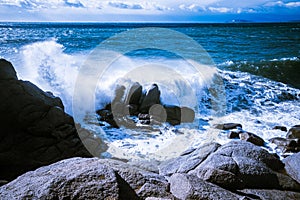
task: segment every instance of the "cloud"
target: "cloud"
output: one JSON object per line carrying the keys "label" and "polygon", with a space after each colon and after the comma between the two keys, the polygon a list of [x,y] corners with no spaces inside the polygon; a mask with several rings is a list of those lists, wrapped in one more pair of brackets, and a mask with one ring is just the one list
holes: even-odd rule
{"label": "cloud", "polygon": [[285,3],[281,1],[278,1],[274,2],[269,2],[264,5],[267,7],[277,7],[275,6],[279,7],[283,7],[292,8],[300,7],[300,2],[289,2]]}
{"label": "cloud", "polygon": [[112,7],[123,9],[135,9],[133,10],[139,9],[143,9],[143,6],[139,4],[131,4],[123,2],[108,2],[108,5]]}
{"label": "cloud", "polygon": [[212,12],[227,13],[231,12],[234,10],[232,8],[222,7],[209,7],[208,10],[210,10]]}

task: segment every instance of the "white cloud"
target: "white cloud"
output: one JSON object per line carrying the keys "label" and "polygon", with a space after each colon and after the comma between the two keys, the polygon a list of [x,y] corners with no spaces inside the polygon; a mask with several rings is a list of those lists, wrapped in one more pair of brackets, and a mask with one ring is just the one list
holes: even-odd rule
{"label": "white cloud", "polygon": [[125,2],[108,2],[108,5],[112,7],[123,9],[143,9],[143,6],[139,4],[132,4]]}
{"label": "white cloud", "polygon": [[269,2],[265,4],[265,6],[270,7],[276,7],[274,6],[283,7],[291,8],[296,7],[300,7],[300,2],[289,2],[285,3],[282,1],[276,1],[274,2]]}
{"label": "white cloud", "polygon": [[213,12],[226,13],[231,12],[234,10],[232,8],[222,7],[210,7],[207,9]]}

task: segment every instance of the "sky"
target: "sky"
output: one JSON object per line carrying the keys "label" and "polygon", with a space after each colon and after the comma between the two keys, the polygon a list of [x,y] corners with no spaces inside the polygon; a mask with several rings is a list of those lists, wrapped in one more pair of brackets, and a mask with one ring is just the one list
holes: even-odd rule
{"label": "sky", "polygon": [[284,0],[280,1],[272,0],[183,0],[164,0],[156,1],[134,0],[113,0],[109,1],[103,0],[0,0],[0,21],[65,21],[80,22],[84,21],[95,22],[126,22],[130,21],[137,22],[228,22],[237,21],[266,22],[300,21],[300,1],[292,0]]}

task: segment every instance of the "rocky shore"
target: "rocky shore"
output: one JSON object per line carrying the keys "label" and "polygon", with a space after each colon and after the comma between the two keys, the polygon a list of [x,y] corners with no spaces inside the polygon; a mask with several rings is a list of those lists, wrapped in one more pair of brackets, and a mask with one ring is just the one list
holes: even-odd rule
{"label": "rocky shore", "polygon": [[[255,134],[243,130],[241,123],[217,124],[215,128],[228,131],[228,137],[234,140],[224,145],[216,143],[208,143],[194,149],[189,149],[182,153],[179,157],[161,162],[155,161],[132,161],[126,162],[118,160],[93,158],[83,145],[84,142],[92,143],[95,151],[106,149],[104,144],[87,131],[79,131],[81,135],[77,134],[73,118],[64,112],[64,108],[60,99],[54,96],[49,92],[44,92],[30,82],[19,80],[13,67],[8,61],[0,59],[0,117],[1,121],[0,160],[0,199],[102,199],[118,199],[122,200],[135,199],[161,200],[172,199],[292,199],[300,199],[300,167],[299,138],[299,124],[289,129],[285,127],[273,127],[287,132],[286,138],[277,138],[270,140],[281,150],[293,153],[281,160],[276,154],[272,154],[263,148],[266,142]],[[134,112],[135,107],[131,98],[131,103],[126,105],[132,113],[149,112],[149,110]],[[138,107],[143,107],[139,100]]]}

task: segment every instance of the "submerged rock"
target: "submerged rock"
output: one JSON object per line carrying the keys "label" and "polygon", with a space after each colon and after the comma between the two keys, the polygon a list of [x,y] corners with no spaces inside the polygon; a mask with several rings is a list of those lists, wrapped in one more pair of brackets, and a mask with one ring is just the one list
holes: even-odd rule
{"label": "submerged rock", "polygon": [[300,139],[300,125],[296,125],[291,128],[289,130],[286,136],[288,139],[293,139],[297,138]]}
{"label": "submerged rock", "polygon": [[63,159],[77,156],[90,157],[90,154],[83,145],[77,133],[73,118],[64,112],[64,107],[61,100],[49,92],[44,92],[36,86],[27,81],[18,80],[14,69],[11,63],[3,59],[0,59],[0,123],[1,127],[0,134],[0,179],[11,180],[25,172],[36,169],[41,166],[50,164]]}
{"label": "submerged rock", "polygon": [[239,134],[239,138],[242,140],[246,140],[244,141],[250,142],[258,146],[264,146],[265,141],[260,137],[253,133],[242,131],[244,132],[240,132]]}
{"label": "submerged rock", "polygon": [[274,125],[273,130],[280,130],[286,132],[287,130],[288,129],[284,126],[275,126]]}
{"label": "submerged rock", "polygon": [[222,130],[227,130],[239,128],[241,129],[242,127],[242,125],[238,123],[225,123],[223,124],[216,124],[215,123],[214,128]]}

